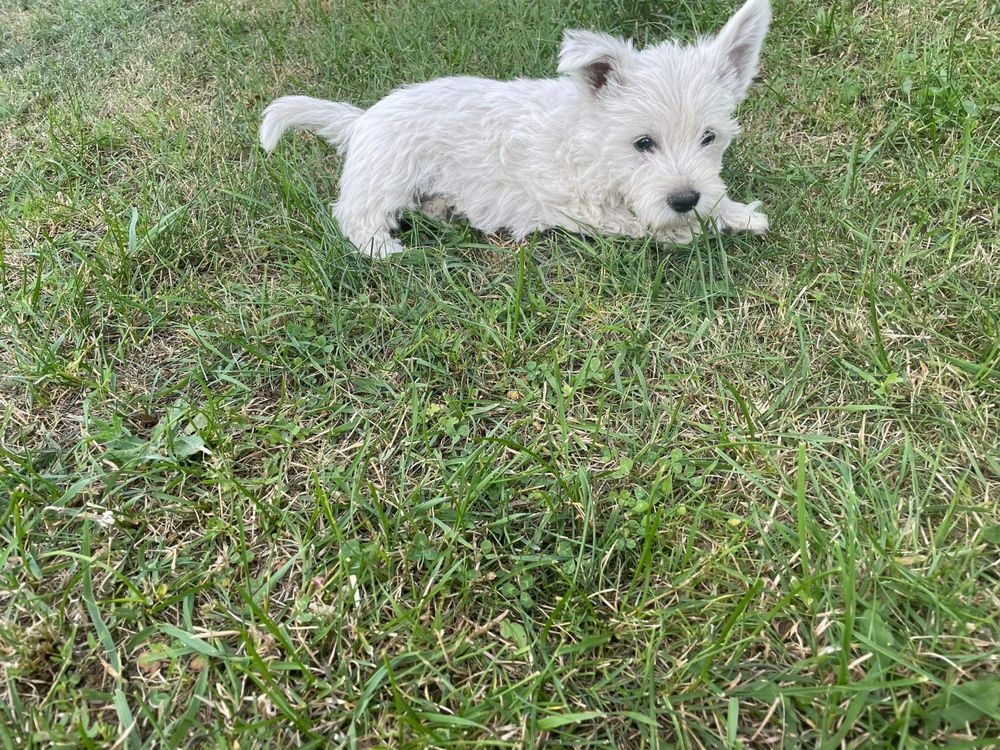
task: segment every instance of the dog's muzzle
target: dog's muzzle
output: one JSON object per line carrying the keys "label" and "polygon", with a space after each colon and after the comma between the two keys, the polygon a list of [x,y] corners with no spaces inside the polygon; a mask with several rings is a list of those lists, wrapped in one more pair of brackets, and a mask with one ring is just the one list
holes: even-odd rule
{"label": "dog's muzzle", "polygon": [[694,190],[689,189],[676,192],[670,195],[667,200],[668,205],[675,211],[679,213],[684,213],[693,209],[697,204],[700,198],[700,193]]}

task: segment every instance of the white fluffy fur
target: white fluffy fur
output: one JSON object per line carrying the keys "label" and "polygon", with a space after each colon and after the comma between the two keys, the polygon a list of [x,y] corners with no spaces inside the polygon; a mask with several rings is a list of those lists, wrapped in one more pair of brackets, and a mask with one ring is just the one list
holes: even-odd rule
{"label": "white fluffy fur", "polygon": [[[685,47],[669,41],[638,51],[630,43],[599,32],[566,30],[559,57],[558,79],[499,81],[470,77],[448,77],[397,89],[368,109],[301,96],[280,97],[265,109],[260,132],[261,145],[270,152],[287,128],[309,129],[332,142],[346,157],[334,212],[344,234],[363,252],[379,258],[404,249],[391,234],[402,211],[417,208],[436,215],[454,211],[484,232],[508,231],[519,240],[534,231],[558,226],[581,233],[612,233],[686,243],[706,220],[721,229],[764,233],[768,218],[757,207],[730,200],[720,176],[722,156],[739,129],[733,114],[751,84],[771,15],[769,0],[748,0],[716,36]],[[690,190],[700,195],[692,210],[677,212],[667,201]],[[645,135],[656,145],[643,152],[634,143]],[[708,130],[715,134],[714,142],[702,145]]]}

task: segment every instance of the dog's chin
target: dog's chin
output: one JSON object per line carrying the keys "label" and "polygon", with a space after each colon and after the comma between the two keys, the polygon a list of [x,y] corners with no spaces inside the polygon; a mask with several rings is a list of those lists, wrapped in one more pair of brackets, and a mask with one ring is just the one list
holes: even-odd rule
{"label": "dog's chin", "polygon": [[655,221],[650,222],[650,226],[661,232],[671,232],[687,230],[691,230],[699,225],[698,214],[694,211],[687,213],[681,214],[671,211],[669,211],[662,215],[657,217]]}
{"label": "dog's chin", "polygon": [[651,233],[656,240],[679,244],[689,244],[701,231],[701,223],[695,211],[679,214],[672,211],[667,212],[657,212],[656,217],[649,217],[647,224]]}

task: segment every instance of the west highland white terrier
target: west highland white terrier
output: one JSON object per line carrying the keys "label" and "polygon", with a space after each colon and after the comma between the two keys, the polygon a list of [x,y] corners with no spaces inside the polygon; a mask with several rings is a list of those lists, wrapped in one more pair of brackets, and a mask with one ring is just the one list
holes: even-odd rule
{"label": "west highland white terrier", "polygon": [[728,231],[766,232],[768,221],[758,201],[748,205],[730,200],[720,174],[723,154],[739,130],[734,114],[753,80],[771,15],[769,0],[748,0],[716,35],[687,46],[670,40],[638,51],[631,42],[593,31],[566,30],[560,47],[557,79],[498,81],[466,76],[442,78],[397,89],[368,109],[298,95],[278,98],[265,109],[259,135],[263,148],[270,153],[287,128],[308,129],[329,141],[346,157],[334,214],[344,234],[360,251],[381,258],[405,249],[392,235],[402,211],[415,208],[435,217],[461,215],[482,232],[508,231],[517,241],[537,230],[559,227],[583,234],[618,234],[684,243],[705,225]]}

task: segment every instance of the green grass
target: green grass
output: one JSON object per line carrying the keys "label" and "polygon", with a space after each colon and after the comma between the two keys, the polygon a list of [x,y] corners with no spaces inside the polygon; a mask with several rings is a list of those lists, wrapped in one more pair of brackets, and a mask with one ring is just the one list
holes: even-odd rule
{"label": "green grass", "polygon": [[1000,737],[1000,71],[996,58],[998,5],[986,0],[841,4],[778,2],[758,84],[742,110],[744,134],[725,167],[736,200],[763,199],[773,227],[767,238],[705,237],[687,249],[549,234],[512,247],[459,226],[414,219],[407,254],[373,264],[346,249],[329,214],[339,162],[331,148],[306,135],[292,136],[269,158],[254,143],[260,109],[274,96],[297,92],[370,104],[396,84],[446,74],[551,75],[561,28],[582,24],[649,40],[711,31],[731,10],[730,3],[290,0],[0,0],[0,747],[598,747],[659,748],[968,746]]}

